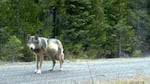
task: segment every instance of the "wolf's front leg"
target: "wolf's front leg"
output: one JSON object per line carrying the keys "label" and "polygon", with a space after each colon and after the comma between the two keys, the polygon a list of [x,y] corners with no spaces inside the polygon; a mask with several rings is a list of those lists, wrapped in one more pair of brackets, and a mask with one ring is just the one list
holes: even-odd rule
{"label": "wolf's front leg", "polygon": [[36,68],[35,73],[41,73],[41,57],[38,55],[37,54],[36,61]]}
{"label": "wolf's front leg", "polygon": [[37,73],[41,73],[42,64],[43,62],[43,57],[45,56],[41,55],[39,56],[40,60],[39,64],[40,62],[39,67],[39,68],[37,72]]}
{"label": "wolf's front leg", "polygon": [[62,64],[63,64],[62,61],[58,61],[60,62],[60,71],[63,71]]}
{"label": "wolf's front leg", "polygon": [[36,54],[37,53],[34,53],[36,60],[36,67],[34,71],[34,73],[36,73],[38,69],[38,59],[37,61],[38,58]]}

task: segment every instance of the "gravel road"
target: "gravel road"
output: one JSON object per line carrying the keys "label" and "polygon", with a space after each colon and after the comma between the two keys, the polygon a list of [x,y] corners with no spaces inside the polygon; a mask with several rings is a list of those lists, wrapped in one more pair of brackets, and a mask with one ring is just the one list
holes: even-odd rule
{"label": "gravel road", "polygon": [[56,64],[55,69],[54,71],[48,71],[50,68],[52,64],[51,62],[44,62],[42,69],[42,74],[36,74],[33,72],[35,68],[35,63],[25,63],[17,64],[17,63],[5,65],[0,65],[0,84],[91,84],[92,82],[92,80],[108,80],[124,78],[128,78],[138,74],[139,75],[150,75],[150,58],[147,58],[125,59],[121,58],[123,59],[106,59],[87,61],[80,61],[70,62],[68,61],[64,63],[63,68],[64,69],[63,71],[59,71],[59,63]]}

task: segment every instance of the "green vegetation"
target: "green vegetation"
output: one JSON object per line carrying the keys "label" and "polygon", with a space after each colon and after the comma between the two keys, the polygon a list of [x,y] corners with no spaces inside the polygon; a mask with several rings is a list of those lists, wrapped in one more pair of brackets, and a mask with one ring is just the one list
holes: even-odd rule
{"label": "green vegetation", "polygon": [[[141,53],[150,51],[149,45],[150,46],[150,5],[149,0],[133,0],[135,1],[127,0],[93,0],[95,1],[87,0],[0,0],[0,60],[11,60],[10,56],[14,56],[16,60],[27,61],[31,61],[33,58],[31,53],[26,47],[26,37],[28,33],[33,35],[38,34],[45,37],[50,38],[56,38],[60,39],[63,43],[65,50],[65,58],[103,58],[126,57],[124,56],[132,57],[130,56],[137,57]],[[16,39],[15,41],[12,39]]]}
{"label": "green vegetation", "polygon": [[11,61],[14,62],[15,57],[17,59],[18,57],[18,59],[24,56],[23,55],[20,51],[23,49],[23,45],[22,47],[21,42],[18,38],[15,37],[17,36],[10,36],[10,37],[4,46],[3,50],[2,48],[2,54],[6,57],[1,57],[2,60],[6,60],[6,61],[10,60],[11,57]]}

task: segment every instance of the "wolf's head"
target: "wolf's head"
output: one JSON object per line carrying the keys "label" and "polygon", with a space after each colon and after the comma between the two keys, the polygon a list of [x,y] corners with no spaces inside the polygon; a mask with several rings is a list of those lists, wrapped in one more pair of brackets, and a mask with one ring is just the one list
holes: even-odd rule
{"label": "wolf's head", "polygon": [[40,49],[39,40],[39,39],[37,35],[35,36],[28,35],[27,38],[27,45],[29,48],[29,49],[33,50]]}

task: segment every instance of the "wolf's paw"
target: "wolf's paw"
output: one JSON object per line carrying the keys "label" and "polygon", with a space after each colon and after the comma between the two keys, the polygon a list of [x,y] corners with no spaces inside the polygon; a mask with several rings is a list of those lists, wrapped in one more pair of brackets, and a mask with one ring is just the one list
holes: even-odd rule
{"label": "wolf's paw", "polygon": [[41,74],[41,70],[40,69],[35,72],[35,73],[40,74]]}
{"label": "wolf's paw", "polygon": [[34,72],[35,73],[39,70],[35,69]]}
{"label": "wolf's paw", "polygon": [[53,69],[49,69],[48,71],[53,71]]}
{"label": "wolf's paw", "polygon": [[62,69],[61,67],[59,71],[63,71],[63,67]]}

